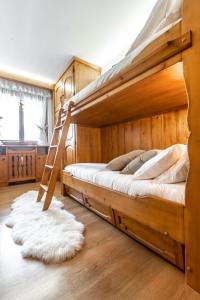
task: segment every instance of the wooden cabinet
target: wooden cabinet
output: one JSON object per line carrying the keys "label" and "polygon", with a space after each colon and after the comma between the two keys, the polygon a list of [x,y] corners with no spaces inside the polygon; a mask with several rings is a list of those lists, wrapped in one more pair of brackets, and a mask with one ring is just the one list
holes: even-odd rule
{"label": "wooden cabinet", "polygon": [[[54,96],[54,122],[56,122],[58,115],[59,110],[61,106],[65,104],[64,101],[66,101],[98,77],[100,77],[101,69],[82,60],[77,58],[73,58],[66,70],[55,85]],[[83,128],[77,125],[71,124],[69,132],[66,143],[66,150],[63,164],[66,165],[78,162],[84,162],[88,161],[92,162],[100,162],[100,149],[97,150],[95,154],[92,151],[92,146],[99,147],[100,139],[100,132],[99,128],[97,134],[97,129],[89,128]]]}
{"label": "wooden cabinet", "polygon": [[40,180],[42,176],[44,166],[46,161],[48,146],[38,146],[32,145],[34,146],[26,145],[0,145],[0,186],[6,185],[10,183],[21,182],[31,180]]}
{"label": "wooden cabinet", "polygon": [[8,182],[15,182],[28,180],[35,179],[35,149],[33,150],[19,150],[21,151],[9,150],[8,153]]}
{"label": "wooden cabinet", "polygon": [[2,155],[1,157],[0,155],[0,185],[8,181],[8,168],[7,157],[6,155]]}
{"label": "wooden cabinet", "polygon": [[101,72],[101,69],[95,66],[75,57],[73,57],[73,58],[64,72],[58,81],[55,86],[54,93],[54,114],[56,115],[61,106],[64,105],[63,99],[65,101],[69,99],[90,83],[100,76]]}
{"label": "wooden cabinet", "polygon": [[46,161],[47,155],[37,155],[36,160],[36,179],[39,181],[41,179],[43,172]]}

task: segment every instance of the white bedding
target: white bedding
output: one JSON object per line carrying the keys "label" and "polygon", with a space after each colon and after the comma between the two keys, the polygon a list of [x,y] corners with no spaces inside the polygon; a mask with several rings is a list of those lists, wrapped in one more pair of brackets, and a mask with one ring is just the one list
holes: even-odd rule
{"label": "white bedding", "polygon": [[158,0],[155,6],[144,27],[137,37],[134,41],[126,56],[118,63],[109,70],[102,75],[83,89],[72,98],[72,99],[76,105],[83,100],[88,96],[100,88],[103,84],[111,79],[130,65],[134,62],[134,60],[144,49],[147,46],[153,41],[165,32],[170,29],[178,23],[181,19],[181,12],[182,0]]}
{"label": "white bedding", "polygon": [[156,182],[152,180],[133,180],[133,175],[127,175],[121,174],[117,171],[111,171],[105,170],[106,164],[79,163],[67,166],[64,170],[69,173],[78,178],[95,184],[101,186],[123,193],[133,196],[141,197],[150,196],[159,197],[171,201],[179,203],[184,205],[185,201],[185,183],[169,184],[161,184]]}

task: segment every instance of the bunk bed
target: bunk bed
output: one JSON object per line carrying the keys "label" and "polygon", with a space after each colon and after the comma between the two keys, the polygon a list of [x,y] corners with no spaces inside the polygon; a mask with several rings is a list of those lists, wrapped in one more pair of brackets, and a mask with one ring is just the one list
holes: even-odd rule
{"label": "bunk bed", "polygon": [[[193,133],[189,135],[188,149],[190,162],[190,168],[187,183],[178,187],[181,191],[177,198],[170,198],[166,196],[155,194],[139,195],[135,194],[131,195],[119,190],[113,190],[109,186],[101,185],[85,175],[80,176],[80,168],[85,169],[81,174],[87,174],[87,166],[70,165],[65,168],[62,173],[62,181],[66,193],[101,216],[108,221],[164,257],[183,270],[186,270],[188,284],[199,291],[200,261],[199,250],[200,230],[199,226],[200,206],[198,199],[198,189],[200,169],[199,155],[200,145],[199,115],[200,111],[199,101],[200,95],[200,86],[198,82],[200,75],[200,27],[199,23],[200,5],[198,0],[183,0],[181,17],[179,14],[182,1],[159,1],[143,30],[133,44],[125,59],[102,77],[69,100],[73,105],[71,119],[72,123],[100,129],[102,154],[105,142],[109,143],[109,136],[105,134],[114,127],[126,123],[126,128],[131,120],[138,120],[169,112],[183,110],[188,111],[189,132]],[[154,24],[155,17],[164,3],[165,6],[165,16],[170,15],[169,23]],[[186,123],[182,122],[179,129],[180,132],[188,130]],[[90,165],[88,168],[93,169],[97,172],[99,167]],[[178,4],[171,7],[172,2]],[[152,140],[148,147],[152,148]],[[174,131],[173,125],[169,130]],[[169,11],[174,12],[171,16]]]}

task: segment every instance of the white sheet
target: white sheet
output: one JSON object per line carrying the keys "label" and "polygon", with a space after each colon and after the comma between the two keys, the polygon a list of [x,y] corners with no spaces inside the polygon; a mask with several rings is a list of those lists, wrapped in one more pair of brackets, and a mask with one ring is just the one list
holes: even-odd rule
{"label": "white sheet", "polygon": [[179,203],[184,205],[185,201],[185,183],[171,184],[160,184],[152,180],[133,180],[133,175],[127,175],[121,174],[117,171],[109,171],[105,170],[106,164],[98,164],[82,163],[80,164],[75,164],[67,166],[64,170],[70,173],[74,176],[78,178],[113,190],[133,196],[141,197],[150,196],[159,197],[171,201]]}
{"label": "white sheet", "polygon": [[74,96],[72,99],[76,105],[83,100],[88,96],[100,88],[103,84],[111,79],[128,66],[133,63],[135,58],[141,53],[144,48],[161,35],[165,32],[170,29],[175,25],[181,20],[181,12],[182,0],[158,0],[154,8],[143,29],[134,41],[126,56],[118,63],[115,65],[113,67],[87,86]]}

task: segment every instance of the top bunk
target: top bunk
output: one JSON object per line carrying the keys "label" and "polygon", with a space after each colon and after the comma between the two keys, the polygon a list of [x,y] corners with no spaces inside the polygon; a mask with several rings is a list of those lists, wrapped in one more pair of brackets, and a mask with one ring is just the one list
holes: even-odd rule
{"label": "top bunk", "polygon": [[192,42],[191,31],[182,33],[182,0],[177,0],[173,1],[169,0],[158,0],[149,18],[141,32],[133,43],[126,56],[117,64],[69,100],[73,103],[71,122],[86,126],[100,127],[143,117],[161,112],[173,110],[179,107],[187,106],[187,97],[184,80],[182,62],[182,52],[192,46]]}

